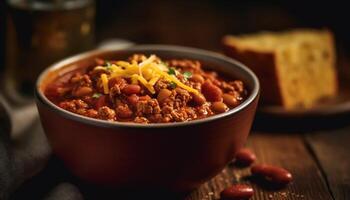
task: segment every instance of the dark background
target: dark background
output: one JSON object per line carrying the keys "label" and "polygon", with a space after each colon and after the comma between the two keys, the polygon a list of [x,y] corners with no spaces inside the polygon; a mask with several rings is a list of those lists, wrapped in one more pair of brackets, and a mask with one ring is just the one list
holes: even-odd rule
{"label": "dark background", "polygon": [[[264,30],[283,30],[298,27],[302,27],[329,28],[335,33],[337,41],[337,48],[346,53],[350,46],[350,29],[348,23],[350,16],[348,6],[340,1],[297,1],[293,0],[279,1],[268,1],[246,0],[239,1],[221,0],[178,0],[174,1],[168,0],[151,0],[147,1],[129,0],[97,0],[96,5],[96,41],[98,42],[108,38],[124,38],[139,43],[159,43],[174,44],[197,47],[214,50],[220,50],[220,39],[223,35],[231,33],[236,34],[254,32]],[[5,0],[0,0],[0,69],[3,70],[4,66],[5,53],[4,49],[6,36],[6,5]]]}

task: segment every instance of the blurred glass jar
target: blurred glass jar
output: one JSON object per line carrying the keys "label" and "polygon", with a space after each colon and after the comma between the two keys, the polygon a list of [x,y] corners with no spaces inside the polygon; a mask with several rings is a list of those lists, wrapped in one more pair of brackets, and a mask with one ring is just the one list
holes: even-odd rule
{"label": "blurred glass jar", "polygon": [[17,99],[25,97],[32,97],[36,79],[41,71],[51,64],[65,57],[93,48],[94,40],[95,1],[91,0],[7,0],[8,6],[8,21],[6,43],[6,54],[5,91],[6,96],[13,97],[10,99]]}

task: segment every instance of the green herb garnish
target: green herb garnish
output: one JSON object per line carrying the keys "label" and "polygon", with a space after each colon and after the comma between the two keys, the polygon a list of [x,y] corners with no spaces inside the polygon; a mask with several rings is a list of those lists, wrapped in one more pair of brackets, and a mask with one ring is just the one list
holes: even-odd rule
{"label": "green herb garnish", "polygon": [[112,65],[109,61],[105,61],[105,65],[106,67],[110,67]]}
{"label": "green herb garnish", "polygon": [[176,75],[176,70],[173,68],[169,68],[168,74],[171,75],[177,76]]}
{"label": "green herb garnish", "polygon": [[98,98],[103,95],[100,93],[95,93],[91,96],[94,98]]}
{"label": "green herb garnish", "polygon": [[177,84],[173,82],[171,82],[170,81],[169,86],[171,89],[175,89],[177,86]]}
{"label": "green herb garnish", "polygon": [[187,79],[191,78],[192,77],[192,73],[187,71],[183,73],[183,76]]}
{"label": "green herb garnish", "polygon": [[105,66],[109,72],[111,69],[112,64],[110,62],[107,61],[105,62]]}

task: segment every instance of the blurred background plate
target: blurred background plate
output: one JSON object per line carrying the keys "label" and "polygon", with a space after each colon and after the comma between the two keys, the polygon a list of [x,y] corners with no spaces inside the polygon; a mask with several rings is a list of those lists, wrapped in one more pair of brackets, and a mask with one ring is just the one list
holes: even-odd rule
{"label": "blurred background plate", "polygon": [[293,118],[303,117],[304,118],[316,116],[324,116],[324,117],[337,115],[350,112],[350,83],[346,86],[344,85],[339,88],[339,93],[335,98],[323,100],[313,107],[309,109],[301,109],[287,110],[281,106],[271,105],[261,105],[258,111],[263,114],[274,115],[277,117],[281,117],[281,116]]}

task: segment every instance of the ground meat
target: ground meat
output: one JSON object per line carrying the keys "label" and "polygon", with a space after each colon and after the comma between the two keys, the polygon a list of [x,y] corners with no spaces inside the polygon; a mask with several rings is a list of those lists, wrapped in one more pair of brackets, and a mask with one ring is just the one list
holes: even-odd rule
{"label": "ground meat", "polygon": [[87,74],[82,75],[78,73],[73,77],[71,78],[71,82],[77,86],[85,86],[90,87],[92,83],[91,79],[90,78]]}
{"label": "ground meat", "polygon": [[243,93],[245,89],[244,90],[244,85],[242,81],[238,80],[233,81],[228,83],[233,86],[235,90],[239,92],[239,93]]}
{"label": "ground meat", "polygon": [[174,108],[179,109],[177,108],[185,107],[187,104],[192,98],[192,97],[187,90],[182,89],[180,88],[176,88],[176,94],[174,102]]}
{"label": "ground meat", "polygon": [[60,107],[71,112],[78,113],[76,112],[80,109],[86,109],[88,106],[88,104],[87,104],[83,101],[79,99],[75,100],[70,100],[64,101],[59,104]]}
{"label": "ground meat", "polygon": [[191,102],[192,97],[189,92],[180,88],[176,88],[175,90],[172,90],[172,94],[166,99],[162,102],[162,105],[167,105],[176,109],[178,109],[187,105],[190,100]]}
{"label": "ground meat", "polygon": [[98,114],[98,118],[101,119],[107,120],[111,121],[114,120],[116,115],[114,110],[109,108],[110,107],[104,106],[100,108],[99,107]]}
{"label": "ground meat", "polygon": [[156,114],[159,114],[161,111],[158,101],[155,99],[148,99],[150,100],[140,101],[136,104],[136,116],[148,116]]}
{"label": "ground meat", "polygon": [[118,117],[123,118],[128,118],[132,117],[133,113],[132,111],[127,104],[123,104],[125,105],[121,105],[116,108],[116,112]]}
{"label": "ground meat", "polygon": [[231,92],[235,91],[235,87],[230,84],[226,82],[223,82],[220,87],[223,91],[228,93]]}
{"label": "ground meat", "polygon": [[161,89],[165,89],[168,88],[169,84],[169,82],[163,79],[159,79],[161,80],[158,80],[154,86],[155,91],[158,93]]}
{"label": "ground meat", "polygon": [[119,86],[120,85],[114,85],[114,86],[110,88],[109,95],[110,100],[113,102],[115,102],[117,96],[118,97],[120,94],[121,96],[121,90]]}
{"label": "ground meat", "polygon": [[171,60],[167,62],[168,65],[174,67],[184,68],[193,69],[190,71],[200,71],[201,67],[201,63],[198,61],[196,61],[184,59],[182,60]]}
{"label": "ground meat", "polygon": [[184,107],[179,109],[173,110],[171,113],[172,118],[173,116],[174,121],[178,122],[187,121],[197,118],[197,116],[195,112],[192,108],[186,108]]}
{"label": "ground meat", "polygon": [[196,82],[191,82],[190,80],[189,85],[189,86],[199,91],[201,90],[201,85],[203,84]]}
{"label": "ground meat", "polygon": [[162,107],[162,110],[163,118],[162,122],[166,122],[177,121],[177,122],[182,121],[186,121],[197,118],[197,116],[196,112],[193,108],[187,107],[177,108],[179,109],[173,109],[175,108],[168,105],[166,105]]}
{"label": "ground meat", "polygon": [[163,118],[162,114],[158,113],[158,114],[151,115],[148,117],[150,122],[157,123],[163,122]]}
{"label": "ground meat", "polygon": [[139,123],[147,124],[149,121],[147,118],[143,117],[136,117],[134,120],[134,122]]}
{"label": "ground meat", "polygon": [[206,103],[196,108],[196,111],[198,112],[196,112],[199,118],[203,118],[207,116],[213,115],[214,114],[210,107],[210,104]]}
{"label": "ground meat", "polygon": [[93,118],[98,118],[98,112],[96,110],[92,109],[89,109],[85,112],[85,116]]}

